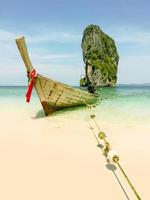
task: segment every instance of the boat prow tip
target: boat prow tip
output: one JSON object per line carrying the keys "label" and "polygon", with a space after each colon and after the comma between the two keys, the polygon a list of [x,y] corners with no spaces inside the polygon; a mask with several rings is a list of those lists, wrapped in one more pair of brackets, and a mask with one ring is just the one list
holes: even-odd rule
{"label": "boat prow tip", "polygon": [[24,36],[20,36],[15,39],[16,42],[22,40],[26,39],[25,38]]}

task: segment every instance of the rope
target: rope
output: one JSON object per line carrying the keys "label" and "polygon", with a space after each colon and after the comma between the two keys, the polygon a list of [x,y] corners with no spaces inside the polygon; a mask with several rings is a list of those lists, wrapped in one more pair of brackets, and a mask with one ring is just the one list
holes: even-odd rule
{"label": "rope", "polygon": [[127,181],[131,188],[138,200],[142,200],[135,188],[132,184],[125,172],[121,166],[119,162],[117,164],[122,173]]}
{"label": "rope", "polygon": [[[103,132],[101,130],[96,120],[96,116],[92,109],[96,107],[95,105],[93,106],[89,105],[85,100],[83,100],[87,107],[88,108],[89,108],[91,112],[90,116],[90,120],[91,119],[93,120],[98,131],[99,132],[97,137],[95,133],[94,134],[96,141],[97,139],[98,144],[100,144],[99,140],[99,139],[100,139],[103,140],[104,144],[104,146],[102,150],[103,154],[106,158],[107,162],[111,162],[117,165],[120,170],[122,173],[124,177],[128,183],[133,192],[138,200],[142,200],[142,199],[131,182],[129,178],[123,169],[120,163],[119,162],[119,156],[111,149],[111,145],[110,144],[107,140],[106,138],[107,138],[106,134]],[[98,140],[98,137],[99,137],[99,138]]]}

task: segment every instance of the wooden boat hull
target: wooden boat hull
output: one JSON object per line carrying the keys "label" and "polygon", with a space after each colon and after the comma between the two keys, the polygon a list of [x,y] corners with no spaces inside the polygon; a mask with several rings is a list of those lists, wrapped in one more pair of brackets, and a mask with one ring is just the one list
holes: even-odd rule
{"label": "wooden boat hull", "polygon": [[69,86],[46,78],[38,74],[35,80],[35,88],[37,92],[44,110],[46,114],[47,115],[57,110],[58,110],[69,107],[77,106],[81,105],[90,104],[96,101],[97,100],[97,96],[95,95],[91,95],[91,94],[86,92]]}
{"label": "wooden boat hull", "polygon": [[[89,93],[83,90],[77,89],[65,84],[49,79],[39,74],[37,74],[37,75],[34,79],[34,86],[38,95],[43,108],[46,115],[48,115],[53,112],[57,110],[64,109],[64,108],[76,106],[89,104],[93,103],[97,101],[97,95]],[[28,55],[24,37],[17,39],[16,42],[22,58],[24,62],[27,69],[27,72],[30,73],[33,69],[33,67]]]}

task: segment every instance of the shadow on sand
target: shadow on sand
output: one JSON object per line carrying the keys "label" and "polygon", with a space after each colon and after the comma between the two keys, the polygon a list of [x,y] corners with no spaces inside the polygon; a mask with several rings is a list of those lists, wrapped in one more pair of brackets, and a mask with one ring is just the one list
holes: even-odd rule
{"label": "shadow on sand", "polygon": [[45,118],[46,116],[43,110],[44,109],[42,109],[38,111],[35,116],[31,117],[32,119],[36,119]]}
{"label": "shadow on sand", "polygon": [[108,163],[110,164],[106,164],[106,168],[111,171],[112,171],[112,172],[114,175],[116,179],[122,190],[124,194],[127,199],[127,200],[131,200],[130,199],[122,184],[115,171],[117,170],[117,167],[115,165]]}
{"label": "shadow on sand", "polygon": [[72,112],[73,111],[82,110],[83,108],[83,110],[87,107],[83,105],[81,106],[76,106],[68,108],[65,108],[54,112],[47,116],[45,114],[43,109],[39,110],[36,114],[36,115],[31,118],[36,119],[44,118],[50,116],[56,116],[64,114],[71,111]]}

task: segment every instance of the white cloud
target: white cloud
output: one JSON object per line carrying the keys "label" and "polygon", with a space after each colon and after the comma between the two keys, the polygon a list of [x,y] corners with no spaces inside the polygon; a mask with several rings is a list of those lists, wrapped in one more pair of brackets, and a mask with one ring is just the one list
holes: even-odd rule
{"label": "white cloud", "polygon": [[[31,59],[36,66],[41,66],[37,69],[46,75],[44,72],[44,69],[47,75],[52,75],[52,77],[56,78],[60,81],[64,81],[64,82],[68,83],[68,79],[73,85],[74,84],[78,83],[78,75],[79,67],[74,67],[75,63],[78,66],[78,54],[69,52],[67,53],[61,53],[50,54],[47,50],[40,46],[38,50],[36,49],[39,43],[44,42],[52,41],[61,42],[74,42],[79,38],[76,35],[68,33],[51,33],[51,35],[47,36],[41,34],[33,36],[27,35],[28,41],[27,39],[28,44],[26,45],[30,46],[30,53]],[[23,68],[23,64],[16,45],[15,42],[15,38],[17,38],[19,34],[0,29],[0,81],[0,85],[21,84],[25,84],[26,82],[25,69]],[[73,73],[72,75],[71,70]],[[68,74],[68,78],[67,77]]]}
{"label": "white cloud", "polygon": [[128,56],[124,56],[120,59],[119,68],[118,79],[118,83],[150,83],[150,56],[146,55],[142,55],[138,56],[134,55],[135,56],[129,55]]}
{"label": "white cloud", "polygon": [[30,43],[34,43],[49,42],[55,42],[64,43],[69,42],[73,43],[76,42],[81,41],[81,38],[82,36],[78,34],[73,34],[65,32],[54,32],[47,34],[41,32],[39,35],[33,35],[27,36],[29,44]]}
{"label": "white cloud", "polygon": [[[50,54],[47,49],[44,49],[44,44],[48,42],[71,43],[78,42],[80,46],[81,35],[77,34],[57,32],[52,32],[48,35],[44,34],[42,29],[42,33],[39,32],[33,35],[25,34],[27,37],[27,41],[30,51],[29,53],[34,64],[37,66],[37,70],[41,73],[47,76],[69,84],[78,84],[80,76],[84,71],[81,52],[77,52],[60,53]],[[0,85],[21,84],[26,84],[25,68],[23,68],[23,64],[17,49],[15,42],[15,38],[17,38],[20,33],[15,33],[5,30],[0,29]],[[141,53],[137,56],[137,52],[130,54],[127,52],[122,52],[120,58],[119,70],[118,79],[118,83],[141,83],[150,82],[150,58],[148,54]],[[123,49],[126,42],[129,48],[132,42],[132,46],[139,45],[139,49],[149,49],[150,43],[150,32],[131,27],[110,27],[109,30],[110,34],[121,47]],[[41,46],[41,42],[42,44],[42,49]]]}
{"label": "white cloud", "polygon": [[17,34],[10,32],[9,31],[0,29],[0,43],[2,44],[11,43],[9,42],[15,40],[13,39],[17,37]]}
{"label": "white cloud", "polygon": [[43,51],[46,52],[44,53],[41,51],[42,52],[38,52],[38,54],[33,52],[33,49],[32,52],[30,54],[32,58],[32,60],[36,61],[35,62],[40,64],[41,63],[50,63],[55,61],[60,62],[61,62],[65,59],[71,59],[78,58],[78,55],[76,54],[72,54],[74,53],[70,54],[51,54],[47,52]]}
{"label": "white cloud", "polygon": [[150,45],[150,31],[144,30],[143,29],[139,27],[127,26],[120,26],[118,27],[110,27],[108,31],[108,33],[109,31],[111,36],[115,38],[116,42],[121,43],[133,43],[143,45]]}
{"label": "white cloud", "polygon": [[119,68],[118,75],[118,83],[145,83],[150,82],[150,75],[149,77],[150,71],[150,55],[149,57],[150,49],[150,31],[146,30],[143,30],[143,29],[139,27],[127,26],[121,26],[117,27],[110,27],[107,29],[107,33],[115,40],[119,51],[120,58],[119,65],[118,70]]}

